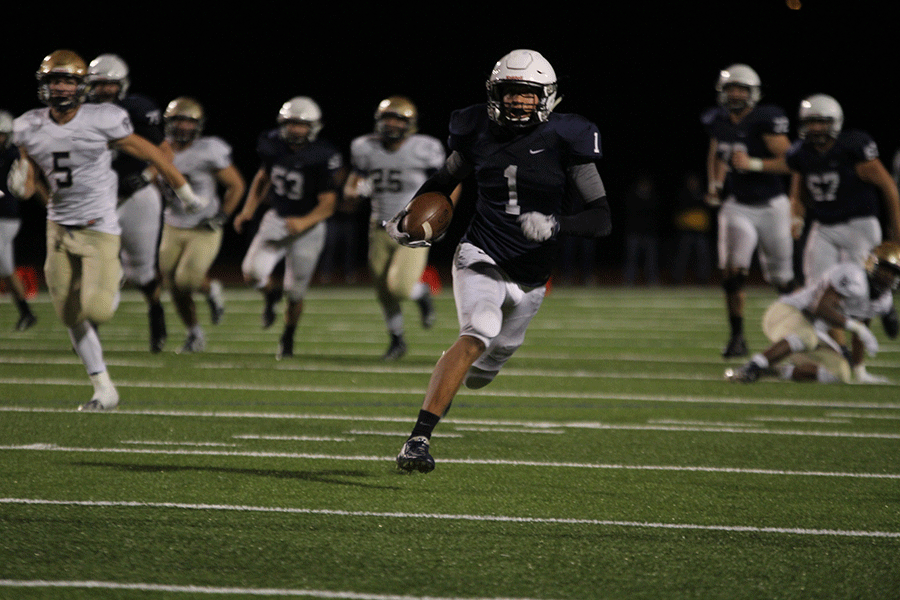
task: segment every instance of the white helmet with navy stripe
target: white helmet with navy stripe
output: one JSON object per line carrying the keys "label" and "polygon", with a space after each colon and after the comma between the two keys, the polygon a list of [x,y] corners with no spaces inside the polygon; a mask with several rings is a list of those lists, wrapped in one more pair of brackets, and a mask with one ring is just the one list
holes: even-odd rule
{"label": "white helmet with navy stripe", "polygon": [[[495,65],[486,83],[489,116],[494,122],[507,127],[518,128],[529,127],[537,123],[546,121],[558,102],[557,95],[557,77],[551,64],[537,51],[525,49],[517,49],[502,57]],[[523,116],[509,113],[503,106],[504,87],[511,84],[533,88],[539,99],[537,108],[531,113]]]}
{"label": "white helmet with navy stripe", "polygon": [[739,107],[733,107],[728,104],[730,104],[726,88],[731,85],[736,85],[749,89],[749,98],[744,107],[749,106],[755,106],[760,100],[762,95],[761,88],[761,80],[755,70],[746,64],[737,63],[731,65],[720,71],[720,74],[716,86],[717,96],[719,104],[733,110]]}
{"label": "white helmet with navy stripe", "polygon": [[281,127],[282,138],[292,143],[302,142],[304,140],[290,140],[284,125],[291,121],[305,123],[310,127],[310,131],[305,140],[311,141],[315,140],[323,125],[322,120],[322,111],[316,102],[310,98],[305,96],[298,96],[292,98],[283,104],[278,114],[278,123]]}

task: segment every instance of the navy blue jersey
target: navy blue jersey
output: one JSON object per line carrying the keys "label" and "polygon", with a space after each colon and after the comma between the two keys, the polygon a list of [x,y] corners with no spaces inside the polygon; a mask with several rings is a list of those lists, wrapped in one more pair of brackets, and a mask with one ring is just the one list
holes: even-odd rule
{"label": "navy blue jersey", "polygon": [[[136,134],[145,138],[155,145],[160,145],[164,139],[164,133],[162,127],[161,111],[156,103],[150,99],[140,95],[130,94],[115,103],[127,111]],[[138,189],[148,184],[140,175],[149,164],[126,153],[116,153],[113,160],[112,165],[119,178],[119,197],[129,197]]]}
{"label": "navy blue jersey", "polygon": [[525,237],[517,220],[520,214],[533,211],[551,215],[571,214],[581,209],[573,200],[574,192],[567,176],[569,166],[597,160],[601,155],[599,132],[593,123],[577,115],[551,113],[548,121],[517,135],[496,127],[489,119],[486,106],[481,104],[456,111],[451,116],[448,141],[450,149],[460,153],[473,167],[478,191],[474,215],[462,239],[481,248],[502,268],[511,279],[523,285],[534,287],[547,283],[556,259],[558,245],[555,239],[540,243],[531,241]]}
{"label": "navy blue jersey", "polygon": [[12,144],[0,152],[0,218],[11,219],[19,218],[19,200],[9,192],[7,185],[7,177],[12,164],[20,155],[19,150]]}
{"label": "navy blue jersey", "polygon": [[811,218],[824,224],[833,224],[857,217],[878,216],[878,196],[875,186],[860,179],[856,171],[856,164],[878,158],[879,154],[876,143],[867,133],[859,130],[842,131],[832,147],[824,154],[815,149],[812,144],[801,140],[794,144],[786,157],[788,166],[803,175],[803,180],[811,200],[808,208]]}
{"label": "navy blue jersey", "polygon": [[281,217],[303,216],[312,211],[318,204],[318,195],[323,192],[338,191],[339,187],[338,173],[343,166],[343,160],[339,151],[329,142],[319,139],[305,144],[295,149],[283,141],[277,128],[260,134],[257,145],[257,151],[263,166],[271,181],[270,191],[267,198]]}
{"label": "navy blue jersey", "polygon": [[[789,120],[781,108],[771,105],[757,105],[738,123],[733,122],[728,111],[721,106],[710,109],[702,115],[702,123],[708,135],[717,141],[717,157],[729,165],[734,151],[743,151],[751,157],[768,158],[773,156],[766,146],[763,136],[769,134],[787,134],[789,130]],[[731,169],[726,176],[724,191],[726,195],[733,195],[738,202],[746,204],[761,204],[785,192],[783,177],[777,174],[757,172],[744,172]]]}

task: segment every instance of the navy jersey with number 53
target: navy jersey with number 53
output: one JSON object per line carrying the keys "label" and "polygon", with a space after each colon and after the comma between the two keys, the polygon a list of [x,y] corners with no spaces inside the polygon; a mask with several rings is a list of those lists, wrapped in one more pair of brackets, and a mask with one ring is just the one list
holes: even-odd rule
{"label": "navy jersey with number 53", "polygon": [[456,111],[451,115],[448,144],[451,150],[458,152],[473,166],[478,190],[475,213],[463,239],[481,248],[515,281],[523,285],[535,287],[545,284],[549,278],[556,259],[557,243],[555,239],[539,243],[530,241],[525,237],[517,220],[521,214],[534,211],[549,215],[568,214],[577,210],[572,204],[572,190],[567,177],[567,167],[597,160],[601,157],[600,136],[595,124],[578,115],[551,113],[548,120],[520,134],[513,134],[492,125],[485,105],[481,104]]}
{"label": "navy jersey with number 53", "polygon": [[281,217],[303,216],[312,211],[318,203],[318,195],[323,192],[338,191],[338,173],[343,166],[343,159],[339,151],[329,142],[319,139],[306,143],[295,150],[281,138],[277,127],[260,135],[257,146],[257,152],[270,179],[271,184],[268,199]]}

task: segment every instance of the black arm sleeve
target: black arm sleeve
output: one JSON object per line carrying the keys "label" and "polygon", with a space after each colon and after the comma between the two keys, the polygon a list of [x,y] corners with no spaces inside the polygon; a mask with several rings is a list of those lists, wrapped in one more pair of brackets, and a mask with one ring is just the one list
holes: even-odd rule
{"label": "black arm sleeve", "polygon": [[610,207],[607,200],[604,196],[585,204],[585,210],[576,214],[558,217],[559,228],[558,233],[564,235],[569,235],[581,237],[593,237],[597,238],[607,236],[611,231]]}
{"label": "black arm sleeve", "polygon": [[457,152],[452,152],[441,168],[425,181],[421,187],[416,192],[415,196],[428,192],[439,192],[449,197],[458,184],[470,174],[472,169],[471,165]]}
{"label": "black arm sleeve", "polygon": [[606,196],[605,188],[594,163],[590,162],[575,164],[568,169],[568,176],[581,198],[585,198],[584,209],[576,214],[559,216],[557,220],[559,225],[558,234],[586,237],[604,237],[611,232],[610,208]]}

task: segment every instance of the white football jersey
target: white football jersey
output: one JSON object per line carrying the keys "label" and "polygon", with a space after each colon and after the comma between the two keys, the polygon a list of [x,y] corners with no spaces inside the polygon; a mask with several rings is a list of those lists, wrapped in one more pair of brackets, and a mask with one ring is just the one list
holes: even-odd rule
{"label": "white football jersey", "polygon": [[113,103],[81,105],[76,114],[67,124],[59,125],[50,116],[50,108],[38,108],[25,113],[14,121],[14,144],[24,148],[27,153],[41,168],[50,186],[51,197],[47,212],[47,218],[62,225],[83,226],[109,233],[118,234],[120,230],[116,214],[117,194],[117,177],[111,166],[113,152],[107,145],[112,141],[124,138],[133,133],[133,127],[127,112]]}
{"label": "white football jersey", "polygon": [[186,149],[175,152],[174,165],[186,178],[196,195],[210,201],[204,209],[194,214],[187,213],[181,203],[170,189],[166,189],[167,205],[164,218],[166,224],[174,227],[188,229],[196,227],[204,220],[215,215],[220,208],[221,202],[219,195],[216,173],[232,164],[232,147],[223,140],[214,136],[199,137]]}
{"label": "white football jersey", "polygon": [[372,186],[371,200],[372,204],[371,219],[379,222],[389,220],[405,207],[430,174],[443,166],[447,153],[440,141],[433,137],[422,134],[412,134],[395,152],[386,149],[377,135],[369,134],[356,138],[351,144],[351,163],[353,168],[368,179]]}
{"label": "white football jersey", "polygon": [[891,308],[893,301],[892,293],[888,291],[874,299],[870,298],[868,278],[865,269],[856,263],[842,262],[828,269],[821,278],[798,290],[781,298],[782,301],[802,311],[810,311],[814,309],[828,288],[832,286],[842,298],[842,311],[845,316],[860,320],[869,319],[886,314]]}

